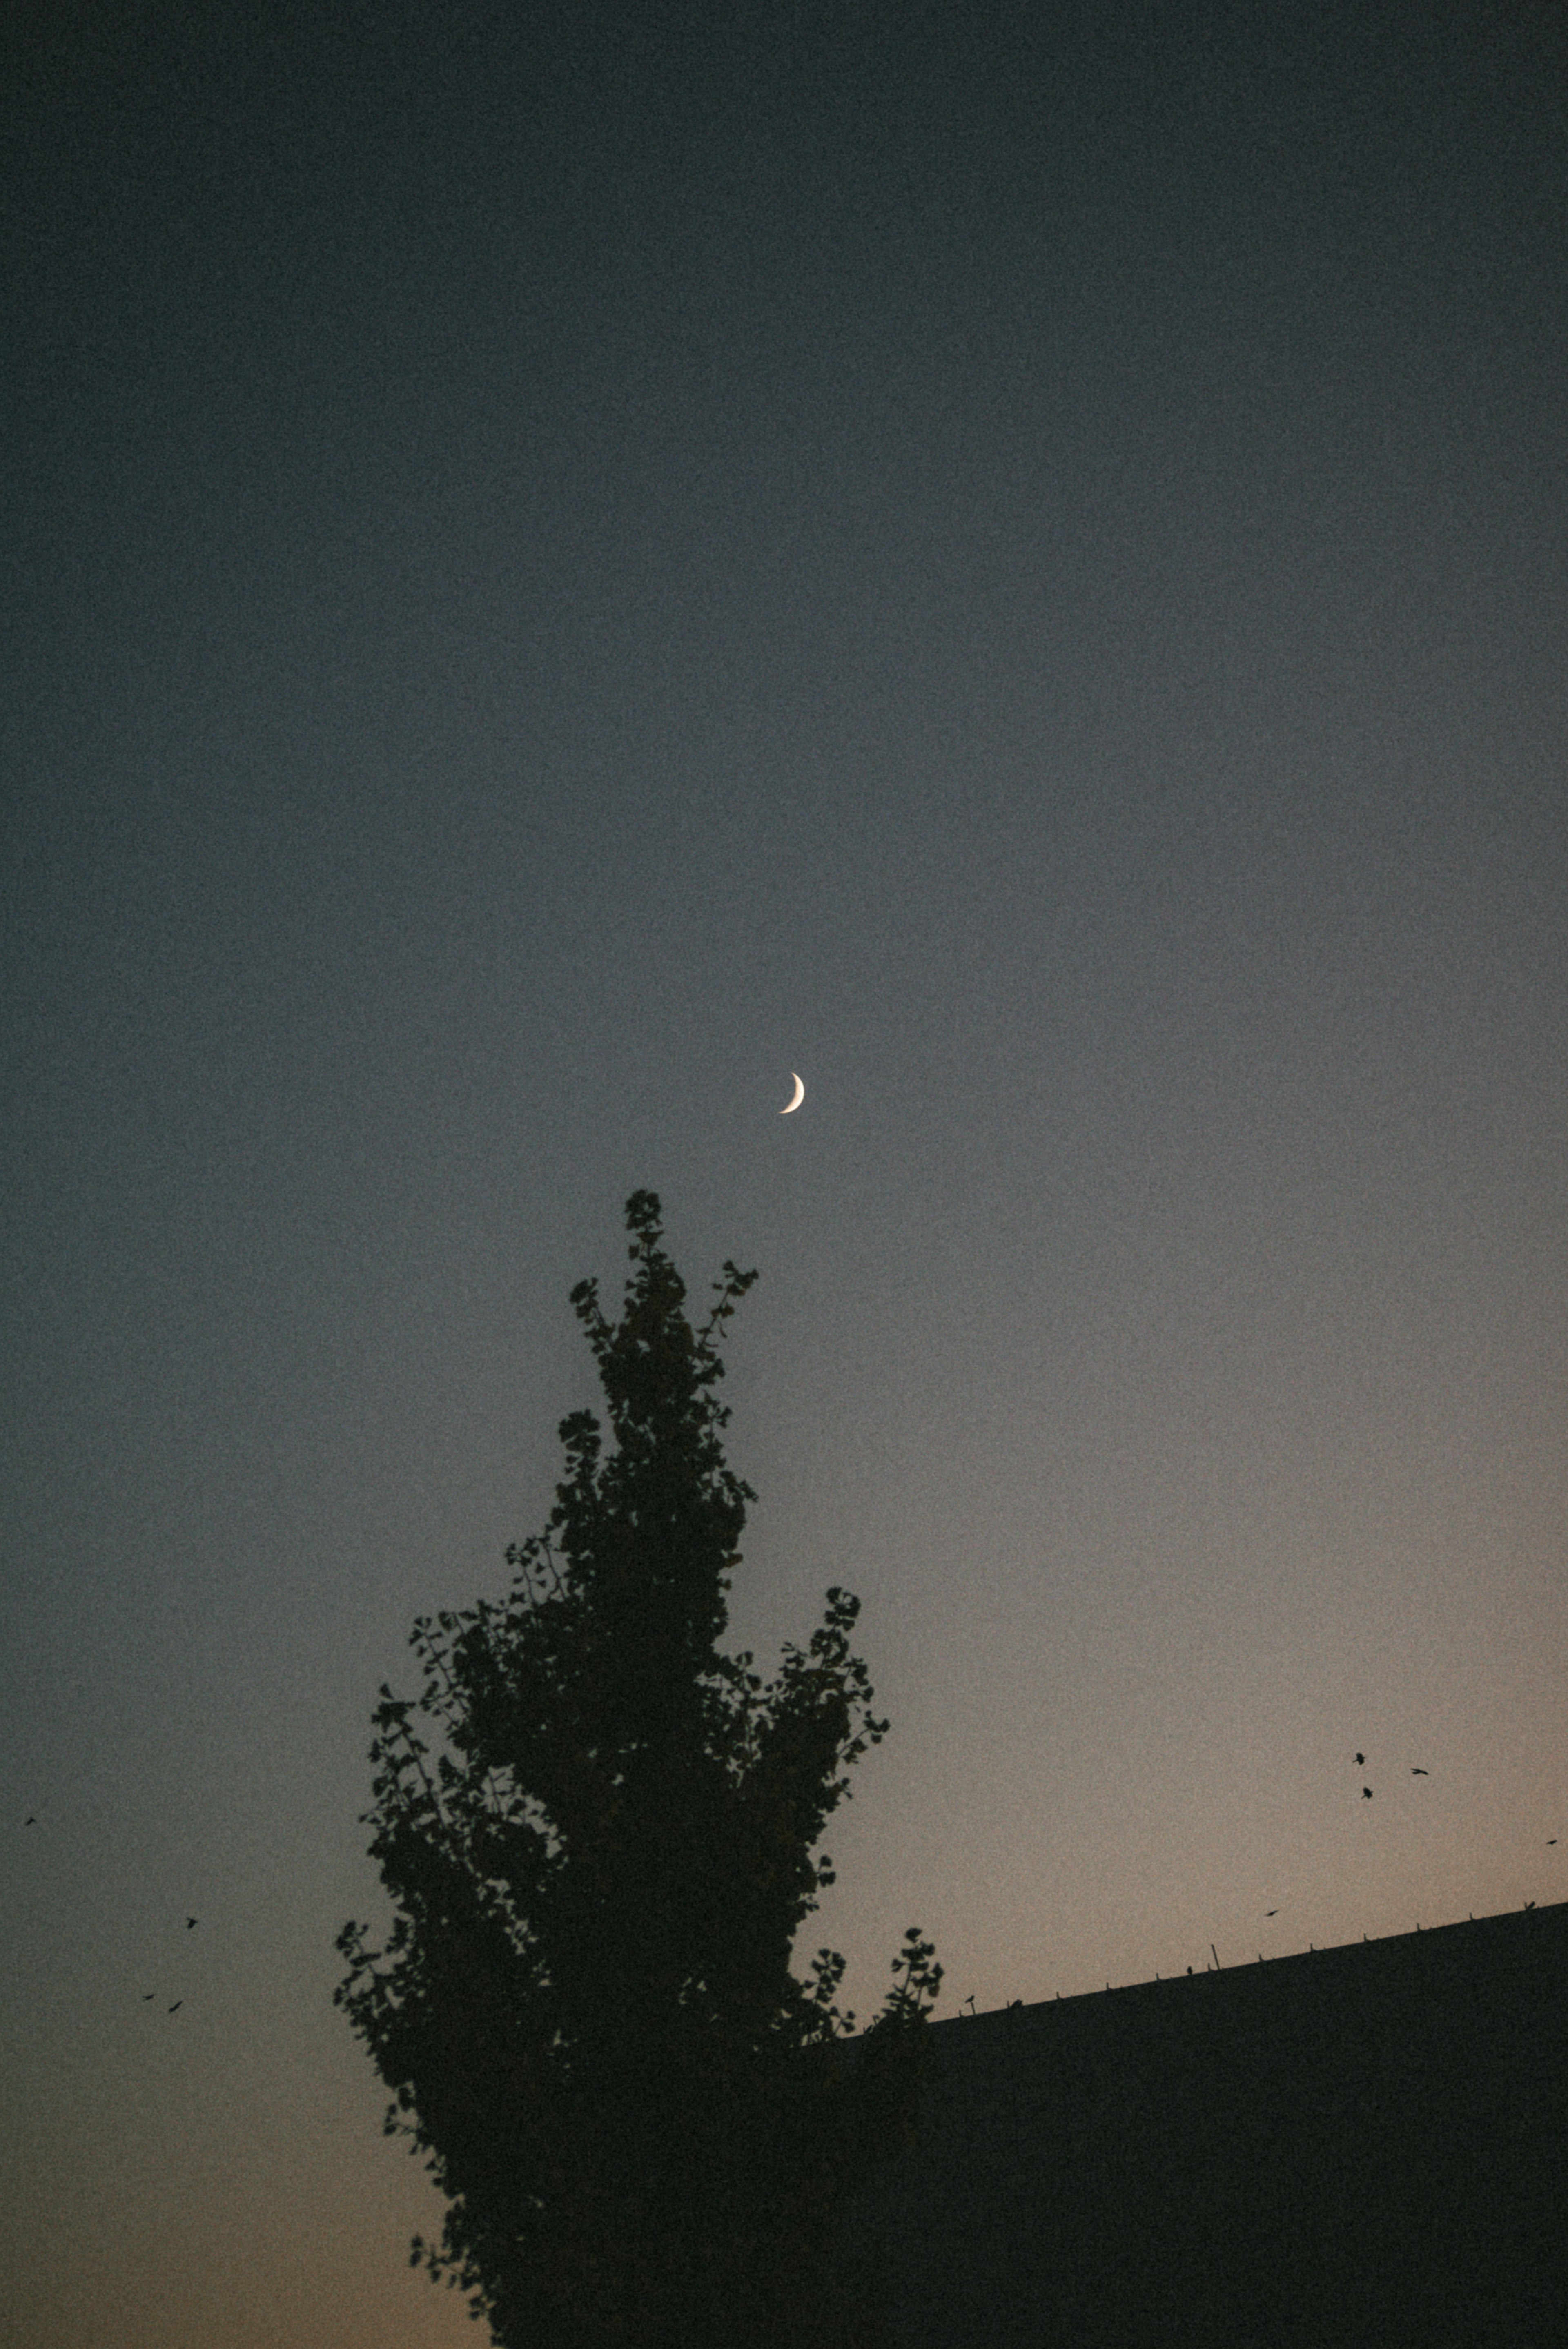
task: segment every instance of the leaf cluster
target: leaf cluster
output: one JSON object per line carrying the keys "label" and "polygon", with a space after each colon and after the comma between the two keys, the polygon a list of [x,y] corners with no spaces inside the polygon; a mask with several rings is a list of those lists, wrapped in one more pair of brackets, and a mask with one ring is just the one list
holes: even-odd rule
{"label": "leaf cluster", "polygon": [[[843,1769],[882,1737],[863,1662],[848,1652],[860,1601],[834,1585],[823,1623],[765,1687],[750,1656],[718,1653],[750,1491],[724,1464],[717,1335],[758,1276],[727,1261],[707,1326],[693,1332],[679,1277],[660,1246],[659,1200],[645,1190],[626,1203],[634,1270],[620,1321],[607,1321],[592,1280],[571,1295],[595,1356],[615,1448],[586,1410],[560,1423],[567,1464],[546,1532],[508,1550],[515,1579],[506,1602],[415,1624],[430,1676],[417,1703],[380,1690],[370,1851],[399,1914],[382,1951],[352,1922],[336,1940],[352,1970],[335,1994],[395,2095],[385,2127],[412,2137],[450,2204],[440,2251],[415,2241],[414,2260],[467,2291],[505,2349],[696,2349],[735,2341],[826,2349],[876,2340],[878,2286],[842,2250],[841,2221],[853,2188],[913,2130],[927,2047],[923,2025],[943,1973],[912,1926],[886,2005],[851,2072],[834,2053],[854,2022],[833,2004],[845,1961],[820,1950],[809,1990],[789,1971],[791,1943],[833,1868],[810,1854],[849,1783]],[[438,1721],[448,1744],[432,1768],[411,1714]]]}

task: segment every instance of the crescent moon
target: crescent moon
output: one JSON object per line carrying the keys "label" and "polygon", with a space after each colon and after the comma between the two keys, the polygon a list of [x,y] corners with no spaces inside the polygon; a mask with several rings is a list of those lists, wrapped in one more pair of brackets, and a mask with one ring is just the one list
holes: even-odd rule
{"label": "crescent moon", "polygon": [[779,1113],[788,1114],[798,1109],[804,1096],[805,1088],[799,1073],[791,1072],[796,1089],[793,1098]]}

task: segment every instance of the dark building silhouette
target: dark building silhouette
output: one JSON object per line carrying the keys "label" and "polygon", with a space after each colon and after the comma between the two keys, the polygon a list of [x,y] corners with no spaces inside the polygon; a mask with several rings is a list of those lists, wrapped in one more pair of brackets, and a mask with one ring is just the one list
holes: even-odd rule
{"label": "dark building silhouette", "polygon": [[1562,2349],[1568,2341],[1568,1903],[937,2023],[918,2140],[861,2189],[851,2209],[850,2240],[886,2251],[899,2349]]}

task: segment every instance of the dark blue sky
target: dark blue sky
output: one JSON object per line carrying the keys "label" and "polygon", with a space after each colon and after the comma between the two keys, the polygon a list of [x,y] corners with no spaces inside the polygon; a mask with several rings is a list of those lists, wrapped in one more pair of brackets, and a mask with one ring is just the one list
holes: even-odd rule
{"label": "dark blue sky", "polygon": [[5,1275],[0,2047],[22,2118],[7,2155],[4,2259],[33,2349],[447,2349],[474,2331],[405,2259],[442,2206],[380,2117],[387,2095],[331,1999],[346,1919],[390,1920],[364,1847],[377,1685],[418,1693],[412,1619],[505,1591],[504,1549],[549,1513],[562,1414],[599,1398],[567,1292],[587,1272],[619,1299],[627,1193],[655,1187],[696,1307],[727,1256],[762,1275],[729,1326],[730,1462],[758,1490],[727,1641],[770,1667],[847,1584],[887,1737],[823,1840],[839,1873],[798,1951],[841,1947],[862,2024],[913,1920],[947,1969],[939,2014],[1355,1938],[1565,1895],[1564,1303],[1567,35],[1554,8],[490,7],[40,9],[5,48],[3,730]]}

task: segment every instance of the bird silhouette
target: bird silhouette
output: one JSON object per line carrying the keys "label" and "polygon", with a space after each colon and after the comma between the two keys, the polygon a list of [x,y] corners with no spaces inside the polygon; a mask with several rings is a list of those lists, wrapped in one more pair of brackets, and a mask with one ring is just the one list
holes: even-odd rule
{"label": "bird silhouette", "polygon": [[1273,1918],[1278,1914],[1277,1909],[1265,1913],[1268,1918]]}
{"label": "bird silhouette", "polygon": [[183,2003],[182,2000],[175,2002],[168,2011],[171,2015]]}
{"label": "bird silhouette", "polygon": [[149,2001],[155,1997],[156,1992],[150,1992],[142,1994],[143,2002]]}
{"label": "bird silhouette", "polygon": [[1373,1790],[1364,1786],[1363,1791],[1363,1799],[1373,1799]]}
{"label": "bird silhouette", "polygon": [[194,1927],[199,1920],[193,1917],[188,1917],[187,1921],[187,1929],[189,1930]]}
{"label": "bird silhouette", "polygon": [[1559,1839],[1554,1837],[1546,1839],[1549,1847],[1556,1844]]}
{"label": "bird silhouette", "polygon": [[1536,1904],[1532,1901],[1528,1901],[1524,1905],[1526,1910],[1532,1910]]}
{"label": "bird silhouette", "polygon": [[1418,1766],[1412,1766],[1411,1775],[1429,1775],[1429,1772],[1424,1768]]}
{"label": "bird silhouette", "polygon": [[1358,1751],[1354,1758],[1358,1765],[1364,1765],[1366,1756]]}
{"label": "bird silhouette", "polygon": [[37,1823],[36,1816],[29,1816],[25,1822],[25,1826],[29,1826]]}

